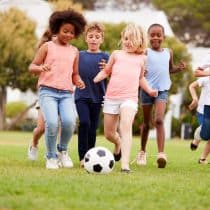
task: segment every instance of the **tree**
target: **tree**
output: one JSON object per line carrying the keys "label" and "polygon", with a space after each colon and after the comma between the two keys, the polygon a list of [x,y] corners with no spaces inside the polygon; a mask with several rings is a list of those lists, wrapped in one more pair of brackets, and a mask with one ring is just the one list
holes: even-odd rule
{"label": "tree", "polygon": [[1,54],[0,65],[0,130],[4,129],[5,119],[5,107],[6,101],[7,91],[6,87],[17,88],[24,91],[30,88],[35,90],[36,86],[36,79],[30,75],[28,71],[28,67],[31,61],[35,51],[35,47],[37,40],[35,34],[35,23],[29,19],[24,13],[16,9],[12,8],[7,11],[0,13],[0,23],[1,27],[0,34],[0,50]]}
{"label": "tree", "polygon": [[52,3],[53,9],[54,10],[65,10],[70,8],[74,9],[78,11],[82,11],[82,6],[81,4],[77,2],[73,2],[72,0],[49,0],[50,3]]}
{"label": "tree", "polygon": [[150,0],[157,8],[165,11],[168,17],[171,26],[177,36],[185,43],[189,42],[193,42],[197,45],[209,47],[210,45],[210,21],[209,23],[210,15],[210,0],[169,0],[165,1],[159,0]]}

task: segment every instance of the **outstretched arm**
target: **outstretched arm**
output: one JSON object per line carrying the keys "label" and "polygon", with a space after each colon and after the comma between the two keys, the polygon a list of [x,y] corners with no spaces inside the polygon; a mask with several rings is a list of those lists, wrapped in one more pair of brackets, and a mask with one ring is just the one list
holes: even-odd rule
{"label": "outstretched arm", "polygon": [[201,77],[210,76],[210,70],[207,70],[203,71],[205,70],[201,68],[197,68],[194,72],[194,76],[199,77]]}
{"label": "outstretched arm", "polygon": [[198,97],[196,91],[196,87],[200,86],[199,85],[197,81],[192,82],[189,86],[189,91],[192,98],[192,101],[189,106],[188,106],[190,110],[192,110],[196,108],[198,104]]}
{"label": "outstretched arm", "polygon": [[176,73],[182,71],[186,68],[186,64],[182,61],[179,61],[181,62],[177,65],[174,65],[173,57],[173,53],[171,49],[170,51],[170,55],[169,66],[169,72],[172,73]]}
{"label": "outstretched arm", "polygon": [[104,69],[103,69],[95,76],[93,80],[95,84],[96,83],[99,82],[103,80],[109,76],[112,70],[112,67],[114,63],[114,56],[115,52],[113,52],[110,57],[108,62],[105,66],[104,64]]}

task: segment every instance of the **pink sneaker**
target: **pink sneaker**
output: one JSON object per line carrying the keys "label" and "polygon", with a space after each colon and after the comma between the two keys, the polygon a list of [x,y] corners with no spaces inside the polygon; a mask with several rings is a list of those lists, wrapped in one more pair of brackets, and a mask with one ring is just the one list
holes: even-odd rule
{"label": "pink sneaker", "polygon": [[158,152],[157,159],[158,168],[165,168],[165,167],[167,163],[167,158],[165,153],[164,152],[160,152],[159,154]]}
{"label": "pink sneaker", "polygon": [[136,158],[137,164],[138,165],[146,165],[147,163],[146,157],[146,153],[147,152],[141,151],[137,154],[137,160]]}

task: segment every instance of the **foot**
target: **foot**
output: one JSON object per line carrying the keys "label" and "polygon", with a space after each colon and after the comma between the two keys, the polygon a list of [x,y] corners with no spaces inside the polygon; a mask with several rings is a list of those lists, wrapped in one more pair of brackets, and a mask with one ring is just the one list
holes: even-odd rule
{"label": "foot", "polygon": [[28,159],[33,161],[37,160],[38,154],[38,147],[35,147],[31,145],[29,145],[28,150]]}
{"label": "foot", "polygon": [[58,169],[59,168],[58,159],[52,158],[48,159],[46,161],[46,168],[49,169]]}
{"label": "foot", "polygon": [[127,174],[131,173],[131,170],[129,169],[121,169],[122,174],[123,173],[127,173]]}
{"label": "foot", "polygon": [[146,165],[147,163],[146,156],[146,152],[142,151],[141,151],[137,154],[136,163],[137,161],[137,165]]}
{"label": "foot", "polygon": [[68,168],[72,168],[73,167],[73,163],[67,152],[68,151],[60,151],[62,152],[58,152],[58,156],[59,162],[60,163],[62,167]]}
{"label": "foot", "polygon": [[80,161],[80,167],[83,168],[84,168],[84,159]]}
{"label": "foot", "polygon": [[191,142],[190,147],[190,149],[193,151],[197,149],[200,142],[200,140],[195,139]]}
{"label": "foot", "polygon": [[160,152],[159,154],[158,152],[157,158],[157,162],[158,168],[165,168],[165,167],[167,163],[167,158],[165,153],[164,152]]}
{"label": "foot", "polygon": [[200,158],[198,162],[200,164],[204,165],[208,164],[208,161],[204,158]]}
{"label": "foot", "polygon": [[118,154],[113,153],[114,159],[115,161],[119,161],[121,158],[121,149]]}

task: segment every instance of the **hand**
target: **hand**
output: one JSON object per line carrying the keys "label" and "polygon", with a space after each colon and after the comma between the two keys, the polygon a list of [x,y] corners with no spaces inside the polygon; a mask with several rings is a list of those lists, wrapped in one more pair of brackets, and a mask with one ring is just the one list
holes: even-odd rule
{"label": "hand", "polygon": [[41,72],[46,72],[51,70],[51,68],[49,64],[43,64],[41,67]]}
{"label": "hand", "polygon": [[78,79],[75,83],[76,87],[80,89],[84,89],[86,87],[84,82],[80,79]]}
{"label": "hand", "polygon": [[181,61],[178,66],[179,70],[181,71],[185,69],[186,69],[186,64],[182,61]]}
{"label": "hand", "polygon": [[104,59],[100,59],[102,60],[98,63],[99,65],[100,70],[103,70],[105,68],[106,64],[106,60]]}
{"label": "hand", "polygon": [[193,99],[189,106],[187,107],[191,110],[192,110],[196,108],[198,104],[198,99]]}
{"label": "hand", "polygon": [[158,90],[152,89],[149,93],[150,96],[153,97],[157,97],[158,95]]}

